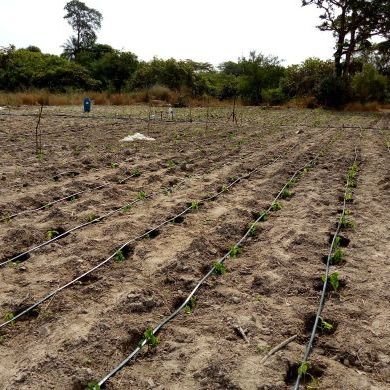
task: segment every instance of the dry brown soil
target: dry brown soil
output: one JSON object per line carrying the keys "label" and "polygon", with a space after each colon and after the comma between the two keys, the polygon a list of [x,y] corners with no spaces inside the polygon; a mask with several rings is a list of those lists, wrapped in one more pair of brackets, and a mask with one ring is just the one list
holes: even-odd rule
{"label": "dry brown soil", "polygon": [[[343,262],[331,270],[340,274],[341,288],[328,292],[322,318],[333,325],[332,331],[317,334],[302,389],[384,390],[390,388],[390,186],[389,119],[387,114],[351,114],[320,111],[239,109],[239,127],[227,121],[228,110],[210,110],[207,125],[205,109],[190,111],[177,111],[177,122],[146,122],[147,107],[126,108],[100,107],[88,118],[82,117],[78,108],[46,108],[41,122],[43,155],[35,156],[36,108],[19,108],[0,116],[0,219],[39,206],[73,193],[90,189],[77,197],[0,222],[0,263],[48,240],[49,231],[66,231],[138,199],[133,206],[73,232],[0,269],[0,324],[110,256],[124,243],[177,214],[191,203],[218,192],[238,177],[257,169],[252,175],[240,181],[212,201],[208,201],[152,234],[131,244],[122,261],[112,261],[57,294],[26,315],[0,329],[0,389],[84,389],[90,381],[99,381],[134,350],[146,329],[155,326],[179,306],[203,275],[240,239],[261,210],[266,209],[292,174],[322,151],[315,165],[300,175],[289,198],[280,201],[282,209],[270,213],[267,221],[258,224],[255,234],[243,244],[239,255],[226,261],[227,273],[211,276],[197,292],[194,307],[181,313],[158,334],[160,342],[157,348],[145,347],[138,356],[105,384],[107,389],[290,389],[293,385],[320,299],[324,268],[323,257],[327,254],[342,205],[346,174],[357,152],[358,180],[348,212],[355,226],[342,232],[346,242]],[[121,137],[139,132],[157,139],[153,142],[120,143]],[[294,334],[298,338],[261,363],[268,351]],[[137,171],[141,174],[121,184],[117,182]]]}

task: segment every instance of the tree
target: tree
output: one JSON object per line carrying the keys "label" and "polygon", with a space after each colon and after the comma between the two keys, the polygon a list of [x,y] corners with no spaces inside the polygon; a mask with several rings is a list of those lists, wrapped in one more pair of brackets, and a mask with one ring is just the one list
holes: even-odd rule
{"label": "tree", "polygon": [[336,76],[348,76],[350,71],[351,64],[354,54],[367,50],[372,44],[372,38],[377,37],[389,39],[390,31],[390,1],[384,0],[302,0],[302,6],[314,5],[323,11],[320,18],[323,22],[317,27],[323,31],[331,31],[335,37],[336,41],[335,51],[334,55]]}
{"label": "tree", "polygon": [[64,45],[64,55],[73,60],[81,50],[91,48],[95,43],[97,38],[96,31],[100,29],[103,17],[101,13],[94,9],[90,8],[84,3],[78,0],[72,0],[67,3],[64,8],[66,14],[64,17],[71,26],[75,33],[75,35],[70,37]]}

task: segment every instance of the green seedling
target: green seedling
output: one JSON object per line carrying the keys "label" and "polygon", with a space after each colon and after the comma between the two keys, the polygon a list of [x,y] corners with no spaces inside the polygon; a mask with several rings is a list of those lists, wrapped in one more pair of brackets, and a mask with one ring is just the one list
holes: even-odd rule
{"label": "green seedling", "polygon": [[137,168],[136,168],[132,171],[132,175],[135,177],[139,177],[141,174],[140,170]]}
{"label": "green seedling", "polygon": [[99,384],[97,384],[99,383],[94,381],[89,383],[88,384],[86,390],[100,390],[101,388]]}
{"label": "green seedling", "polygon": [[280,196],[283,199],[290,198],[293,194],[289,189],[285,188],[282,192]]}
{"label": "green seedling", "polygon": [[351,202],[353,199],[353,193],[351,192],[346,192],[345,197],[345,201],[347,202]]}
{"label": "green seedling", "polygon": [[233,245],[229,251],[229,255],[231,258],[235,258],[236,257],[240,254],[241,250],[241,249],[238,245],[234,245],[234,247]]}
{"label": "green seedling", "polygon": [[116,262],[121,262],[125,261],[125,257],[122,250],[119,250],[115,253],[114,258]]}
{"label": "green seedling", "polygon": [[277,202],[273,202],[271,206],[271,211],[278,211],[282,209],[282,204],[281,206],[280,202],[279,202],[275,201]]}
{"label": "green seedling", "polygon": [[168,162],[168,166],[169,168],[173,168],[177,165],[176,164],[173,160],[169,160]]}
{"label": "green seedling", "polygon": [[131,210],[132,209],[132,205],[128,204],[130,205],[127,205],[122,208],[122,212],[125,213]]}
{"label": "green seedling", "polygon": [[221,192],[224,192],[228,191],[228,187],[225,183],[223,186],[222,184]]}
{"label": "green seedling", "polygon": [[309,384],[307,384],[307,390],[316,390],[320,389],[320,384],[319,379],[312,376],[311,375],[311,380]]}
{"label": "green seedling", "polygon": [[320,324],[320,328],[325,331],[331,331],[333,329],[333,325],[325,321],[321,318],[320,319],[321,323]]}
{"label": "green seedling", "polygon": [[86,219],[88,223],[89,222],[93,222],[96,218],[97,220],[97,215],[93,213],[89,213],[91,214],[88,214]]}
{"label": "green seedling", "polygon": [[[335,272],[328,276],[328,280],[332,287],[336,293],[340,286],[339,273]],[[322,278],[323,283],[325,283],[325,276],[322,276],[321,280]]]}
{"label": "green seedling", "polygon": [[191,204],[191,209],[193,210],[197,210],[199,207],[199,202],[197,201],[192,201]]}
{"label": "green seedling", "polygon": [[344,215],[343,215],[340,220],[340,225],[342,229],[354,229],[355,225],[353,221],[352,221]]}
{"label": "green seedling", "polygon": [[290,188],[294,186],[296,184],[296,180],[294,179],[290,179],[292,180],[289,180],[286,186],[286,188]]}
{"label": "green seedling", "polygon": [[119,167],[119,164],[117,163],[112,163],[111,162],[110,167],[114,169]]}
{"label": "green seedling", "polygon": [[46,235],[48,239],[49,240],[50,240],[58,236],[59,234],[60,233],[56,230],[49,230]]}
{"label": "green seedling", "polygon": [[268,219],[268,213],[264,211],[262,211],[259,216],[258,221],[263,222],[267,221]]}
{"label": "green seedling", "polygon": [[13,312],[7,312],[4,316],[4,320],[7,322],[13,320],[15,316]]}
{"label": "green seedling", "polygon": [[153,329],[149,328],[144,332],[144,340],[146,340],[146,344],[151,347],[154,348],[156,348],[160,341],[159,340],[154,334],[153,331]]}
{"label": "green seedling", "polygon": [[140,191],[139,193],[138,191],[137,198],[139,200],[144,200],[147,196],[147,195],[144,191]]}
{"label": "green seedling", "polygon": [[333,252],[330,259],[330,263],[333,265],[338,264],[342,261],[344,257],[344,253],[341,248],[337,247]]}
{"label": "green seedling", "polygon": [[213,265],[213,273],[217,275],[222,275],[226,273],[227,271],[226,267],[223,263],[217,262],[216,261]]}
{"label": "green seedling", "polygon": [[256,234],[257,228],[257,224],[255,223],[253,223],[249,225],[249,234],[250,236],[254,236]]}
{"label": "green seedling", "polygon": [[189,301],[185,307],[184,308],[185,313],[187,314],[191,314],[195,308],[196,306],[196,299],[195,297],[191,297]]}
{"label": "green seedling", "polygon": [[302,361],[298,368],[298,375],[305,376],[308,372],[309,366],[309,362],[305,361]]}

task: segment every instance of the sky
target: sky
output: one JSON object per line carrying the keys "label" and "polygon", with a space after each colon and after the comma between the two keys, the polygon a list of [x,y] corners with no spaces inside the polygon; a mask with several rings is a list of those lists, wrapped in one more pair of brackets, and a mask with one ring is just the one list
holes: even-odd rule
{"label": "sky", "polygon": [[[301,62],[308,57],[318,57],[322,59],[328,59],[332,57],[334,42],[331,33],[318,31],[315,26],[319,23],[319,10],[313,6],[301,7],[301,0],[83,0],[87,5],[100,11],[103,15],[102,29],[98,33],[98,42],[108,44],[117,49],[130,51],[136,54],[140,60],[148,61],[155,56],[161,58],[192,59],[196,61],[209,62],[215,65],[247,55],[252,49],[267,55],[278,56],[287,65]],[[0,46],[7,46],[12,43],[18,48],[34,45],[40,47],[43,52],[57,54],[62,52],[61,46],[72,33],[71,28],[63,18],[66,0],[0,0]]]}

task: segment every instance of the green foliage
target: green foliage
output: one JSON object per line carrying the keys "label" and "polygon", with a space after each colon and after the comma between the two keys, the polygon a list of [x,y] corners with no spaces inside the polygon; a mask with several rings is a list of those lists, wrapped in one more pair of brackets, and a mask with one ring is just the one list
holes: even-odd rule
{"label": "green foliage", "polygon": [[144,332],[144,340],[146,340],[146,344],[152,348],[156,348],[160,342],[158,337],[155,336],[153,332],[153,329],[149,328]]}
{"label": "green foliage", "polygon": [[282,104],[287,101],[287,97],[284,93],[281,88],[270,88],[268,89],[263,89],[261,93],[262,99],[263,102],[268,104],[271,105],[278,105]]}
{"label": "green foliage", "polygon": [[50,240],[58,236],[59,234],[60,233],[56,230],[50,230],[48,231],[47,231],[46,235],[48,240]]}
{"label": "green foliage", "polygon": [[352,79],[352,91],[354,99],[358,100],[362,103],[365,103],[369,101],[377,101],[382,102],[385,100],[388,81],[386,77],[382,75],[377,71],[373,65],[369,64],[364,64],[362,72],[355,74]]}
{"label": "green foliage", "polygon": [[[339,273],[337,272],[335,272],[328,276],[328,281],[331,285],[334,291],[337,292],[340,286]],[[325,276],[322,276],[322,280],[324,284],[325,282]]]}
{"label": "green foliage", "polygon": [[88,384],[86,388],[86,390],[100,390],[101,388],[99,384],[97,383],[99,382],[94,381],[89,383]]}
{"label": "green foliage", "polygon": [[217,275],[222,275],[226,273],[227,271],[226,267],[223,263],[217,262],[216,261],[213,265],[213,273]]}
{"label": "green foliage", "polygon": [[286,199],[291,197],[294,194],[286,187],[283,191],[280,196],[282,199]]}
{"label": "green foliage", "polygon": [[7,322],[13,320],[15,316],[13,312],[7,312],[4,316],[4,320]]}
{"label": "green foliage", "polygon": [[253,223],[249,225],[249,234],[250,236],[254,236],[256,234],[257,228],[257,224],[255,223]]}
{"label": "green foliage", "polygon": [[276,201],[277,202],[273,202],[271,206],[271,211],[278,211],[282,209],[282,207],[281,203]]}
{"label": "green foliage", "polygon": [[327,107],[335,108],[339,108],[346,104],[350,97],[350,89],[348,84],[346,80],[339,77],[334,76],[330,76],[323,79],[320,84],[316,96],[320,104],[321,104]]}
{"label": "green foliage", "polygon": [[191,204],[191,206],[190,206],[192,210],[198,210],[199,206],[199,202],[197,201],[192,201]]}
{"label": "green foliage", "polygon": [[125,257],[123,252],[122,250],[118,250],[115,254],[114,256],[114,260],[119,263],[125,261]]}
{"label": "green foliage", "polygon": [[260,222],[264,222],[268,220],[268,213],[264,211],[262,211],[259,215],[258,221],[259,220]]}
{"label": "green foliage", "polygon": [[229,251],[229,256],[233,258],[237,257],[241,252],[241,248],[237,245],[233,245]]}
{"label": "green foliage", "polygon": [[142,200],[146,199],[147,195],[146,192],[142,191],[140,191],[139,193],[138,191],[137,198],[138,200]]}
{"label": "green foliage", "polygon": [[302,361],[298,368],[298,375],[300,375],[304,376],[308,373],[309,367],[309,362],[305,361]]}
{"label": "green foliage", "polygon": [[342,261],[344,257],[344,253],[341,248],[337,247],[338,248],[335,248],[332,254],[330,259],[330,263],[333,265],[338,264]]}
{"label": "green foliage", "polygon": [[343,215],[340,220],[340,225],[342,229],[354,229],[355,225],[353,221],[349,220],[351,219],[345,215]]}
{"label": "green foliage", "polygon": [[196,299],[193,295],[193,297],[191,297],[189,301],[185,307],[184,308],[185,313],[187,314],[191,314],[194,310],[196,306]]}

